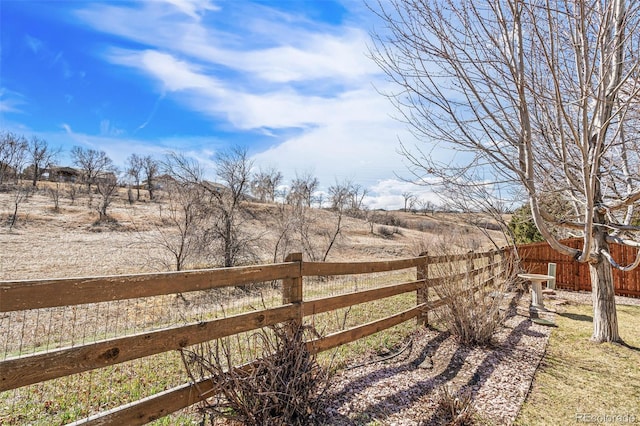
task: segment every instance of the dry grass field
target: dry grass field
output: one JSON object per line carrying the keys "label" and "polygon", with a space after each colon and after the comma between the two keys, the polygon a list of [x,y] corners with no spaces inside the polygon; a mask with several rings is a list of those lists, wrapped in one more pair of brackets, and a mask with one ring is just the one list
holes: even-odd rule
{"label": "dry grass field", "polygon": [[[11,280],[123,274],[168,270],[167,263],[172,263],[169,253],[145,243],[151,240],[156,229],[170,227],[160,222],[159,212],[167,206],[162,200],[151,202],[143,197],[142,202],[128,203],[126,190],[122,189],[107,211],[113,222],[99,223],[97,210],[88,208],[87,194],[79,194],[74,201],[69,198],[64,187],[60,187],[59,212],[54,211],[54,205],[48,191],[52,184],[41,182],[38,190],[19,204],[17,222],[11,231],[8,224],[14,208],[14,196],[12,192],[0,192],[0,280]],[[425,250],[431,253],[444,242],[451,247],[457,244],[468,249],[490,248],[491,244],[476,228],[455,223],[450,216],[435,217],[399,212],[378,212],[381,217],[393,216],[395,220],[411,228],[374,224],[372,235],[371,225],[364,220],[345,218],[343,233],[327,259],[335,261],[388,259],[414,256]],[[249,209],[252,217],[243,225],[253,237],[252,247],[261,263],[272,262],[276,236],[275,227],[276,206],[250,202]],[[311,214],[314,243],[320,252],[328,245],[324,233],[331,230],[335,222],[334,214],[326,210],[312,209]],[[216,266],[216,259],[204,257],[190,267],[197,268]],[[301,247],[292,246],[290,252],[301,251]],[[495,237],[500,240],[499,232],[492,231]]]}

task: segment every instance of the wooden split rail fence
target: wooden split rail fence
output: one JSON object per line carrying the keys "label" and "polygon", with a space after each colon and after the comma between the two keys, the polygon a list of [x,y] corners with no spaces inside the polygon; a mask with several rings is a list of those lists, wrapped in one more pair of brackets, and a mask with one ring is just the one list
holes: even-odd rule
{"label": "wooden split rail fence", "polygon": [[[316,353],[329,350],[417,318],[418,325],[428,322],[428,312],[445,303],[429,295],[429,290],[447,278],[437,276],[435,265],[447,262],[461,262],[461,272],[455,278],[476,277],[476,287],[493,282],[503,273],[501,252],[493,251],[460,256],[424,256],[400,260],[365,262],[303,262],[300,254],[291,254],[284,263],[254,266],[166,273],[80,278],[0,282],[0,325],[6,333],[4,359],[0,358],[0,410],[0,420],[49,423],[41,417],[63,409],[42,395],[44,384],[93,372],[165,353],[177,353],[180,349],[290,321],[306,321],[315,316],[378,301],[385,304],[392,298],[405,295],[400,310],[364,323],[351,325],[324,334],[310,345]],[[144,424],[199,402],[201,392],[207,392],[208,380],[187,384],[186,374],[179,385],[156,389],[143,397],[113,406],[106,402],[88,402],[86,407],[75,409],[76,415],[56,418],[56,423],[89,424]],[[168,326],[150,317],[151,308],[140,301],[162,297],[174,304],[192,294],[204,294],[224,288],[229,289],[230,298],[247,293],[245,286],[275,289],[278,301],[268,308],[262,296],[263,309],[257,309],[250,303],[240,314],[228,308],[221,317],[199,314],[197,321],[183,316]],[[106,332],[91,339],[85,338],[68,341],[70,335],[78,335],[78,331],[61,331],[57,343],[44,345],[42,336],[28,343],[25,330],[33,324],[51,334],[58,327],[65,327],[68,320],[96,316],[96,329],[106,320],[100,310],[118,314],[125,332]],[[127,318],[133,314],[145,318],[146,326],[131,333]],[[28,418],[27,404],[48,404],[36,420]],[[333,284],[334,293],[326,291],[330,278],[341,278],[345,292]],[[67,394],[82,391],[74,388],[75,381],[62,382]],[[99,392],[101,388],[95,377],[89,383]],[[193,299],[190,306],[207,299]],[[170,304],[157,310],[166,313]],[[121,382],[112,378],[109,387]],[[33,402],[29,398],[47,399]],[[117,370],[109,370],[113,378]],[[361,277],[373,277],[367,282]],[[27,390],[39,386],[33,393]]]}

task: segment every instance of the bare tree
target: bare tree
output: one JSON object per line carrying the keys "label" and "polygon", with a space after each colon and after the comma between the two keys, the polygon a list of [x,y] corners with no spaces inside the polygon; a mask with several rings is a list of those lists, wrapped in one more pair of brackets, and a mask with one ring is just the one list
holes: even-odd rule
{"label": "bare tree", "polygon": [[154,187],[156,183],[157,174],[160,166],[158,162],[149,155],[142,158],[142,167],[144,174],[145,179],[150,200],[154,200]]}
{"label": "bare tree", "polygon": [[27,162],[31,164],[32,182],[32,186],[36,186],[44,170],[52,165],[55,158],[59,153],[61,149],[52,149],[46,140],[34,136],[29,142],[27,148],[28,155]]}
{"label": "bare tree", "polygon": [[97,191],[100,197],[96,209],[99,214],[99,221],[104,221],[110,218],[107,213],[108,206],[110,206],[118,192],[119,187],[115,169],[111,169],[108,173],[101,177],[97,178],[95,182]]}
{"label": "bare tree", "polygon": [[[527,195],[535,224],[554,250],[590,265],[594,311],[592,341],[620,341],[615,304],[612,267],[627,271],[640,263],[640,254],[632,265],[619,265],[609,254],[609,242],[638,246],[638,228],[629,224],[629,213],[640,199],[640,185],[637,172],[640,161],[636,143],[629,134],[632,128],[637,129],[640,85],[640,59],[639,2],[626,0],[596,1],[548,0],[544,2],[517,0],[458,1],[450,0],[417,1],[393,0],[375,8],[390,30],[374,38],[373,57],[399,89],[388,94],[415,135],[433,146],[436,142],[462,152],[449,161],[439,161],[428,152],[402,147],[412,170],[419,177],[434,175],[450,183],[461,179],[465,184],[493,182],[502,186],[521,186]],[[540,202],[551,191],[560,192],[576,206],[573,220],[559,219],[541,209]],[[553,225],[568,228],[584,237],[583,248],[574,249],[563,244],[551,230]]]}
{"label": "bare tree", "polygon": [[169,154],[164,164],[165,171],[179,182],[186,184],[199,185],[208,195],[208,208],[212,212],[210,221],[203,231],[207,234],[207,238],[215,252],[219,253],[223,260],[223,267],[232,267],[245,260],[255,258],[252,248],[255,238],[247,233],[242,226],[247,218],[247,211],[244,205],[246,196],[250,183],[250,172],[252,164],[245,149],[234,147],[227,151],[219,153],[216,158],[216,175],[218,182],[214,183],[204,180],[204,170],[198,161],[176,153]]}
{"label": "bare tree", "polygon": [[71,205],[74,205],[76,199],[78,195],[78,186],[74,183],[68,183],[66,186],[66,191],[65,191],[71,202]]}
{"label": "bare tree", "polygon": [[205,239],[205,231],[211,211],[207,205],[206,194],[198,184],[185,184],[174,181],[169,181],[164,188],[164,202],[160,209],[160,223],[153,226],[153,230],[149,235],[140,233],[142,241],[150,246],[159,248],[170,255],[171,262],[166,262],[165,256],[159,259],[160,263],[169,269],[173,267],[179,272],[189,265],[206,256],[208,242]]}
{"label": "bare tree", "polygon": [[246,214],[246,210],[243,205],[250,183],[250,174],[252,163],[248,156],[247,149],[236,147],[220,153],[216,156],[216,176],[223,187],[214,189],[213,193],[217,202],[213,204],[217,214],[217,219],[212,230],[220,243],[224,258],[224,267],[235,266],[240,259],[252,254],[250,248],[252,237],[243,231],[241,225],[244,221]]}
{"label": "bare tree", "polygon": [[22,183],[17,183],[14,187],[12,191],[12,197],[13,212],[8,218],[9,231],[13,230],[18,220],[18,213],[20,205],[29,197],[30,189],[28,186]]}
{"label": "bare tree", "polygon": [[110,171],[113,167],[113,162],[104,151],[100,151],[92,149],[86,149],[79,146],[74,146],[72,149],[71,154],[74,164],[82,169],[84,174],[84,181],[86,184],[90,199],[91,201],[91,186],[96,183],[97,178],[102,174]]}
{"label": "bare tree", "polygon": [[54,212],[59,212],[59,208],[60,190],[60,182],[55,182],[55,186],[53,187],[49,187],[48,189],[48,193],[53,203],[53,208]]}
{"label": "bare tree", "polygon": [[276,239],[273,250],[273,262],[284,261],[285,257],[290,253],[290,248],[293,243],[293,236],[296,229],[296,209],[285,202],[285,198],[282,201],[277,203],[277,209],[274,216],[276,224],[271,230],[276,234]]}
{"label": "bare tree", "polygon": [[426,200],[421,198],[419,198],[416,202],[421,213],[422,212],[426,217],[429,213],[432,214],[435,212],[436,207],[435,203],[430,200]]}
{"label": "bare tree", "polygon": [[26,139],[23,137],[10,132],[5,132],[0,135],[0,185],[8,178],[14,178],[17,183],[18,179],[26,158],[26,153],[28,144]]}
{"label": "bare tree", "polygon": [[309,172],[306,172],[300,175],[296,175],[295,179],[292,181],[288,196],[288,203],[295,205],[299,205],[303,204],[307,207],[311,207],[314,193],[316,192],[319,186],[319,180]]}
{"label": "bare tree", "polygon": [[360,185],[348,181],[344,183],[347,184],[349,188],[348,207],[347,211],[350,216],[358,218],[365,218],[367,211],[366,213],[367,208],[364,203],[364,199],[368,194],[368,190]]}
{"label": "bare tree", "polygon": [[406,212],[413,208],[416,198],[415,194],[407,191],[402,193],[402,196],[404,200],[404,212]]}
{"label": "bare tree", "polygon": [[133,180],[134,185],[136,189],[136,200],[139,201],[140,199],[140,191],[141,181],[144,169],[145,159],[137,154],[133,153],[127,158],[126,171],[127,175],[131,177]]}
{"label": "bare tree", "polygon": [[277,188],[283,183],[283,176],[281,172],[273,168],[270,168],[266,170],[261,170],[255,174],[251,182],[251,188],[252,194],[262,202],[274,202],[275,200]]}
{"label": "bare tree", "polygon": [[353,206],[354,200],[359,192],[360,187],[355,187],[350,181],[344,181],[346,182],[336,183],[328,189],[331,205],[330,210],[335,214],[335,223],[332,229],[326,233],[328,242],[327,247],[321,260],[325,262],[330,252],[339,236],[341,236],[344,229],[343,218],[347,211]]}

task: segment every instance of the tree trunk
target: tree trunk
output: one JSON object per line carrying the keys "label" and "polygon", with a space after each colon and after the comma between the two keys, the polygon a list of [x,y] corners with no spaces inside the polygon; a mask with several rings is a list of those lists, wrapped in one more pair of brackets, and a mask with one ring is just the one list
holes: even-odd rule
{"label": "tree trunk", "polygon": [[[589,265],[592,288],[593,314],[593,333],[591,340],[599,343],[604,342],[621,342],[618,330],[617,316],[613,281],[612,268],[611,264],[600,254],[597,255],[598,260],[597,263],[590,263]],[[598,253],[603,249],[608,251],[608,245],[604,239],[604,233],[595,237],[595,246]]]}
{"label": "tree trunk", "polygon": [[39,168],[36,163],[35,165],[34,163],[32,182],[32,186],[35,187],[37,186],[37,182],[39,173]]}
{"label": "tree trunk", "polygon": [[225,234],[224,241],[224,267],[230,267],[234,266],[234,261],[232,253],[233,238],[232,231],[232,219],[228,217],[225,220],[225,227],[224,234]]}

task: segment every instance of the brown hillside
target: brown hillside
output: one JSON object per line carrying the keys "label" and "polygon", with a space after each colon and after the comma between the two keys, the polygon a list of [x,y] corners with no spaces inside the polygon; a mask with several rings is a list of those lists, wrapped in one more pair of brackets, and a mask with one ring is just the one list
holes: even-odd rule
{"label": "brown hillside", "polygon": [[[143,197],[142,201],[130,205],[127,201],[127,192],[122,188],[108,211],[113,222],[97,224],[98,212],[88,208],[88,196],[80,193],[72,203],[66,187],[60,186],[59,212],[55,212],[49,190],[52,184],[40,182],[38,190],[19,204],[17,224],[12,231],[8,229],[7,222],[14,210],[14,194],[11,190],[0,193],[0,279],[7,280],[135,273],[168,270],[158,259],[167,257],[166,253],[148,243],[157,227],[167,227],[159,220],[159,210],[168,206],[162,200],[150,202]],[[330,252],[327,261],[384,259],[409,257],[433,246],[436,241],[444,241],[450,246],[461,245],[467,248],[491,248],[491,243],[475,228],[457,223],[454,216],[433,215],[427,216],[401,212],[375,212],[380,222],[372,225],[365,220],[347,217],[343,219],[343,232]],[[259,262],[271,262],[277,235],[277,206],[268,204],[248,203],[249,216],[242,227],[253,237],[251,244]],[[328,244],[328,236],[335,229],[336,215],[328,210],[310,209],[309,214],[310,234],[318,254],[323,253]],[[216,260],[203,256],[202,260],[189,265],[196,268],[217,266]],[[299,241],[289,246],[289,252],[302,251]],[[385,225],[391,216],[397,225]],[[496,239],[500,233],[493,232]]]}

